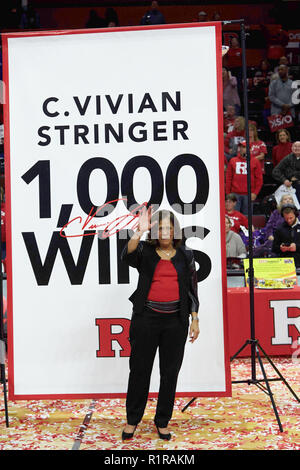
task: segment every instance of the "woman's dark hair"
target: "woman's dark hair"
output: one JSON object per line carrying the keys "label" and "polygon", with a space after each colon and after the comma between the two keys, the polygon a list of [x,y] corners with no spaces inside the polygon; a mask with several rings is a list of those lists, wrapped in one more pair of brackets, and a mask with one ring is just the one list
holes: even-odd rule
{"label": "woman's dark hair", "polygon": [[270,69],[271,71],[271,66],[268,60],[267,59],[263,59],[260,61],[259,68],[261,69],[263,63],[266,63],[268,72]]}
{"label": "woman's dark hair", "polygon": [[156,212],[152,216],[150,223],[157,222],[151,229],[148,235],[147,241],[152,245],[158,246],[159,232],[159,226],[162,220],[168,220],[173,225],[174,229],[174,233],[173,244],[176,249],[182,242],[182,231],[179,224],[178,220],[175,215],[171,211],[165,210],[161,210]]}
{"label": "woman's dark hair", "polygon": [[283,217],[284,213],[288,213],[286,214],[293,212],[296,217],[298,217],[299,213],[299,212],[294,204],[285,204],[281,206],[281,214]]}
{"label": "woman's dark hair", "polygon": [[237,202],[237,198],[235,194],[233,193],[229,193],[231,194],[227,194],[225,197],[225,201],[228,200],[230,200],[234,202]]}

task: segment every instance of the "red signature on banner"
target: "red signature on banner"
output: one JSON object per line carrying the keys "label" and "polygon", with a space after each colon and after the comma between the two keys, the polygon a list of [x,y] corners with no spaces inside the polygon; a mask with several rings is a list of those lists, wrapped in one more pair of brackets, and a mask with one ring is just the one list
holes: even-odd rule
{"label": "red signature on banner", "polygon": [[[107,238],[117,233],[128,226],[132,221],[139,218],[139,212],[142,207],[147,206],[147,202],[145,202],[139,206],[138,206],[132,211],[109,222],[102,224],[93,224],[89,225],[92,220],[97,214],[97,213],[108,205],[122,200],[127,202],[127,198],[122,198],[110,201],[101,206],[93,213],[94,207],[92,207],[89,214],[82,225],[83,220],[81,216],[78,216],[69,221],[62,227],[60,231],[60,235],[64,238],[78,237],[89,236],[93,236],[97,233],[91,233],[71,235],[66,235],[62,233],[64,229],[72,224],[77,221],[82,224],[81,229],[83,232],[85,229],[90,230],[94,230],[101,227],[105,227],[102,233],[102,238]],[[131,228],[132,230],[136,229],[138,225],[138,221]],[[122,225],[123,222],[128,222],[124,225]],[[116,230],[113,232],[114,228]]]}

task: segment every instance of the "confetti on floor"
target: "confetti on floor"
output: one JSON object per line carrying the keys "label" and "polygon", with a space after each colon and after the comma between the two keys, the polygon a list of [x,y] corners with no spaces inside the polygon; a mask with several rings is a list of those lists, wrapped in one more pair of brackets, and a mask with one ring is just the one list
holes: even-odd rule
{"label": "confetti on floor", "polygon": [[[183,408],[191,398],[177,398],[172,419],[169,425],[172,435],[171,441],[165,442],[158,438],[153,422],[156,403],[156,399],[149,399],[144,417],[132,439],[123,443],[121,439],[121,433],[126,421],[124,399],[100,400],[68,400],[22,401],[8,402],[10,428],[5,425],[4,401],[1,385],[0,404],[0,450],[71,450],[76,442],[79,450],[195,450],[199,449],[214,450],[300,450],[300,405],[282,381],[271,382],[271,387],[284,431],[280,432],[269,396],[254,385],[242,384],[233,384],[232,397],[220,398],[198,398],[182,413]],[[300,397],[300,364],[290,358],[273,358],[274,362],[295,393]],[[231,364],[232,380],[248,380],[251,376],[251,360],[247,359],[237,359]],[[265,367],[268,378],[277,377],[272,367],[266,363]],[[86,416],[90,417],[88,425],[83,425]],[[262,378],[258,367],[257,368],[257,378]]]}

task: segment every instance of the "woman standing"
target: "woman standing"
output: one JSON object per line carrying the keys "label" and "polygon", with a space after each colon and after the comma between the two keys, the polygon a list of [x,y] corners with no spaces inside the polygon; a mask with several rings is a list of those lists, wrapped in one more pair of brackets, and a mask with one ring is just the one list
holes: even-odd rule
{"label": "woman standing", "polygon": [[[131,354],[129,363],[130,369],[126,403],[127,423],[122,434],[122,439],[130,439],[134,434],[136,428],[143,416],[147,400],[153,363],[157,349],[159,350],[160,377],[160,385],[156,411],[154,420],[159,437],[166,440],[172,438],[167,426],[173,411],[178,374],[182,363],[189,324],[189,314],[192,318],[190,329],[190,340],[193,344],[199,334],[198,318],[197,313],[199,305],[197,290],[197,279],[193,251],[181,245],[182,234],[178,222],[173,213],[166,211],[159,211],[151,217],[152,211],[144,207],[140,214],[138,230],[134,234],[123,251],[122,258],[129,265],[138,269],[139,277],[137,289],[130,298],[133,304],[133,313],[130,329]],[[140,241],[141,235],[150,230],[148,241]]]}
{"label": "woman standing", "polygon": [[234,129],[226,135],[224,142],[224,147],[225,155],[228,161],[237,155],[237,151],[238,145],[241,141],[245,140],[245,118],[241,116],[237,116],[234,122]]}
{"label": "woman standing", "polygon": [[238,38],[232,37],[230,41],[230,46],[226,57],[227,61],[227,66],[231,72],[231,74],[237,78],[237,82],[238,86],[237,87],[240,95],[242,91],[242,49],[240,46]]}
{"label": "woman standing", "polygon": [[267,148],[265,143],[258,138],[257,130],[256,125],[255,125],[251,123],[249,125],[249,130],[250,152],[250,156],[257,159],[260,162],[263,175],[265,171],[264,166],[265,157],[267,154]]}
{"label": "woman standing", "polygon": [[282,159],[286,156],[292,153],[292,146],[291,137],[289,131],[285,129],[282,129],[276,132],[276,139],[277,145],[273,146],[272,153],[273,167],[277,166]]}
{"label": "woman standing", "polygon": [[223,105],[225,109],[229,105],[234,106],[236,110],[236,114],[240,114],[241,104],[240,98],[239,96],[237,86],[237,78],[231,75],[231,72],[224,66],[222,70],[223,88]]}

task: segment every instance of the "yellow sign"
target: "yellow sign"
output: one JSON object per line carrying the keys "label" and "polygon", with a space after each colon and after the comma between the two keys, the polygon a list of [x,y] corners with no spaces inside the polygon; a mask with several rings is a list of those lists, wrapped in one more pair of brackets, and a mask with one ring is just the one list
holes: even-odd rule
{"label": "yellow sign", "polygon": [[[294,260],[293,258],[253,258],[254,280],[254,287],[265,289],[274,289],[293,288],[297,283],[297,278]],[[244,268],[246,284],[247,288],[249,285],[248,273],[249,265],[249,259],[244,259]]]}

